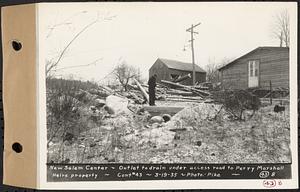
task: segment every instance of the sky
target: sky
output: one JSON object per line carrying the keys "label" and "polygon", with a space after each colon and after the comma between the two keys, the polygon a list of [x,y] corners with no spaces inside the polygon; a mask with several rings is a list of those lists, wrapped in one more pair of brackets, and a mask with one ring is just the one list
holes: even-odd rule
{"label": "sky", "polygon": [[232,60],[260,46],[279,46],[279,41],[272,36],[272,32],[275,15],[285,9],[289,11],[291,19],[296,18],[296,4],[284,2],[262,3],[255,2],[249,3],[222,3],[218,2],[212,3],[184,3],[180,2],[172,3],[155,3],[151,2],[145,3],[130,2],[132,3],[51,3],[41,4],[39,8],[39,43],[42,60],[49,60],[56,61],[64,48],[83,28],[97,20],[94,24],[89,27],[72,42],[61,59],[57,67],[56,76],[71,77],[84,80],[103,81],[119,63],[125,63],[139,68],[144,78],[148,78],[148,71],[157,58],[171,59],[186,62],[192,62],[190,42],[190,33],[185,31],[193,24],[202,23],[194,29],[200,34],[194,36],[195,63],[203,68],[210,62],[220,63],[225,59]]}

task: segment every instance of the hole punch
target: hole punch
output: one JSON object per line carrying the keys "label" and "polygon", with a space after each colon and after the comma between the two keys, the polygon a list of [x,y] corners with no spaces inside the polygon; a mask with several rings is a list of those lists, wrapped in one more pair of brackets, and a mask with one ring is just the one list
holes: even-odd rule
{"label": "hole punch", "polygon": [[17,143],[13,143],[12,148],[16,153],[21,153],[23,149],[22,145],[20,143],[16,142]]}
{"label": "hole punch", "polygon": [[22,49],[22,43],[16,40],[13,40],[12,42],[12,46],[15,51],[18,51]]}

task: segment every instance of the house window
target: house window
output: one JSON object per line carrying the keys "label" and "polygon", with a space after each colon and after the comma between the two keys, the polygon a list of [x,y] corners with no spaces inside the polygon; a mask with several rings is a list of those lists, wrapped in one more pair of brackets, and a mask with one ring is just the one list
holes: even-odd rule
{"label": "house window", "polygon": [[253,75],[253,61],[249,61],[250,73],[250,77],[254,76]]}
{"label": "house window", "polygon": [[258,75],[259,71],[259,61],[257,60],[253,60],[249,61],[249,76],[252,77],[257,77],[259,74]]}
{"label": "house window", "polygon": [[259,65],[257,60],[255,61],[254,62],[254,76],[258,77],[256,76],[258,76],[258,72],[259,68],[258,70]]}

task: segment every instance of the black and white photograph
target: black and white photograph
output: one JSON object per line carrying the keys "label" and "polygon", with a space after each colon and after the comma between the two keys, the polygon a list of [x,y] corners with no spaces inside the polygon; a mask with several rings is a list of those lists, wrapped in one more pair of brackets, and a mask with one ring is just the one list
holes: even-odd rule
{"label": "black and white photograph", "polygon": [[43,46],[43,60],[45,68],[46,101],[47,153],[47,164],[79,165],[84,164],[196,164],[292,164],[290,112],[290,77],[291,61],[290,54],[292,42],[290,16],[294,13],[289,4],[275,3],[136,3],[101,3],[95,4],[71,3],[66,6],[56,6],[50,3],[40,17],[40,42]]}

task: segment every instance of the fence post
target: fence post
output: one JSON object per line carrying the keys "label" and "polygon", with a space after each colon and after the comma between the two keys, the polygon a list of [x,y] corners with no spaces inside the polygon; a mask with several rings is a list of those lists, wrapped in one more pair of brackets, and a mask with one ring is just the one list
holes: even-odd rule
{"label": "fence post", "polygon": [[269,83],[270,83],[270,103],[272,106],[272,84],[271,79]]}

